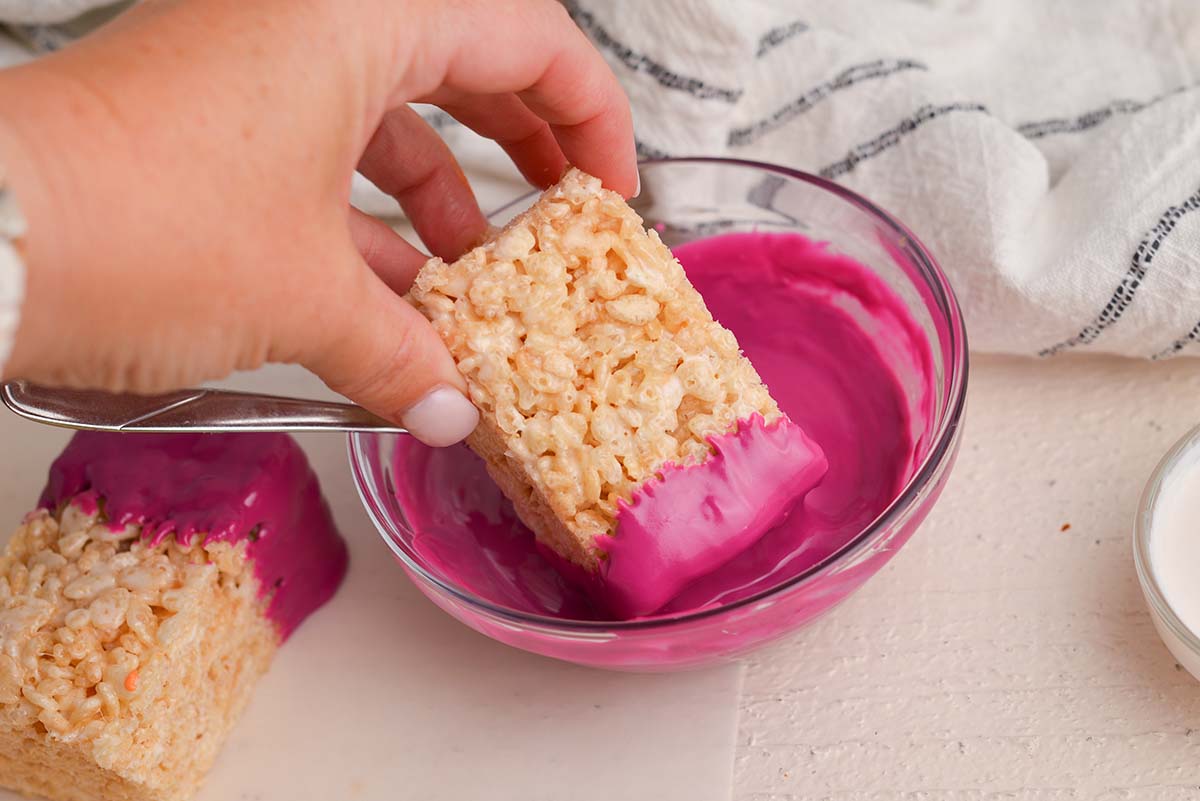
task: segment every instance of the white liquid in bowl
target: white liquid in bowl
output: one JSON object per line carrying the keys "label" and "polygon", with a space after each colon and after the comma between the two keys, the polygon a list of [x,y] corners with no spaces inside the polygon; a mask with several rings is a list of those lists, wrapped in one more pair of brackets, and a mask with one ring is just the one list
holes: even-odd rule
{"label": "white liquid in bowl", "polygon": [[[1182,625],[1196,637],[1200,631],[1200,453],[1193,451],[1184,455],[1163,478],[1159,497],[1155,503],[1148,541],[1150,568],[1161,594]],[[1200,679],[1200,654],[1173,630],[1150,604],[1156,629],[1176,659],[1196,677]]]}
{"label": "white liquid in bowl", "polygon": [[1152,530],[1149,542],[1152,567],[1161,591],[1182,622],[1193,632],[1200,630],[1200,458],[1193,457],[1179,464],[1166,478],[1154,512]]}

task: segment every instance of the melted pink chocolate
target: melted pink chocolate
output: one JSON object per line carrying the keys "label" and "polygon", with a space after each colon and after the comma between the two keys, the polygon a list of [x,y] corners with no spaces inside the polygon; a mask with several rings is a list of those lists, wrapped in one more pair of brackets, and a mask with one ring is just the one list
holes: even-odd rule
{"label": "melted pink chocolate", "polygon": [[707,575],[756,542],[766,531],[784,520],[798,501],[819,481],[829,467],[823,454],[801,428],[783,417],[768,427],[757,414],[733,432],[708,439],[715,453],[701,464],[684,467],[668,464],[662,471],[662,478],[645,482],[634,493],[630,503],[620,502],[615,535],[599,537],[597,544],[606,554],[595,593],[619,619],[649,615],[675,597],[690,581]]}
{"label": "melted pink chocolate", "polygon": [[345,574],[349,556],[301,448],[284,434],[202,434],[174,435],[79,432],[53,464],[39,504],[52,509],[69,500],[92,512],[101,503],[109,524],[116,529],[131,524],[142,526],[142,539],[155,545],[172,535],[183,543],[203,534],[205,542],[233,542],[248,540],[247,553],[264,594],[271,596],[266,611],[285,640],[304,619],[331,598]]}
{"label": "melted pink chocolate", "polygon": [[[671,614],[727,603],[772,587],[826,560],[862,531],[887,507],[916,469],[931,412],[928,342],[900,300],[882,280],[865,267],[797,234],[727,234],[681,246],[674,251],[716,318],[733,331],[784,412],[829,459],[826,475],[779,523],[739,553],[681,587],[655,614]],[[530,613],[581,620],[612,620],[612,615],[593,601],[575,571],[558,568],[558,560],[544,554],[485,472],[482,462],[463,446],[432,450],[407,437],[400,437],[394,459],[397,498],[415,532],[412,544],[432,572],[495,604]],[[796,462],[807,465],[811,452],[806,450]],[[636,560],[637,545],[631,545],[626,558]]]}

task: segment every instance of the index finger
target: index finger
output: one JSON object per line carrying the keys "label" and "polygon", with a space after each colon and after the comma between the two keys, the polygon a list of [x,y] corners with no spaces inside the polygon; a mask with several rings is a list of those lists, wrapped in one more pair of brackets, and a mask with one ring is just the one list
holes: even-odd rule
{"label": "index finger", "polygon": [[[433,33],[438,41],[426,42],[419,57],[412,60],[406,81],[423,95],[412,100],[437,104],[441,100],[455,101],[465,94],[516,94],[529,109],[548,123],[565,157],[575,166],[601,179],[604,185],[629,198],[638,188],[636,154],[629,101],[610,68],[557,1],[498,3],[493,0],[478,0],[458,6],[451,13],[463,19],[448,20]],[[485,16],[488,24],[477,24]]]}

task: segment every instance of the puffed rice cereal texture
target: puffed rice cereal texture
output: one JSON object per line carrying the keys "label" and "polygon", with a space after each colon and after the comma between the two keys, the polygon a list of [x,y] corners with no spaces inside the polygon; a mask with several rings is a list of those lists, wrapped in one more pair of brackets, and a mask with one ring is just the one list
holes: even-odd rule
{"label": "puffed rice cereal texture", "polygon": [[489,472],[542,543],[587,570],[597,570],[605,557],[595,538],[615,533],[618,506],[669,463],[693,466],[712,454],[707,437],[727,433],[757,412],[769,424],[781,416],[776,404],[731,332],[716,322],[668,248],[617,193],[604,189],[596,178],[572,168],[526,212],[452,264],[434,257],[419,272],[409,297],[444,339],[469,387],[470,398],[481,411],[481,423],[467,442],[486,461]]}
{"label": "puffed rice cereal texture", "polygon": [[258,582],[240,544],[183,545],[170,538],[154,548],[143,543],[138,526],[114,530],[84,504],[68,504],[60,511],[39,510],[28,514],[0,557],[0,786],[61,801],[176,801],[193,795],[279,644],[278,632],[263,615]]}

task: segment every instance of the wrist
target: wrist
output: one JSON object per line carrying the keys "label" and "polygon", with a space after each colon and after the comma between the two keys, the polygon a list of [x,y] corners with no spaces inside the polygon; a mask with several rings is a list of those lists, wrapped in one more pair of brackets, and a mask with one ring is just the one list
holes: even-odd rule
{"label": "wrist", "polygon": [[12,199],[19,202],[23,225],[21,233],[13,239],[25,268],[23,302],[10,356],[4,366],[4,376],[25,375],[46,356],[46,348],[54,339],[52,320],[54,313],[46,299],[54,295],[54,288],[61,280],[59,269],[77,257],[72,255],[74,246],[67,205],[71,190],[71,150],[58,128],[62,114],[51,109],[67,96],[29,67],[0,73],[0,168],[4,173],[4,184]]}

